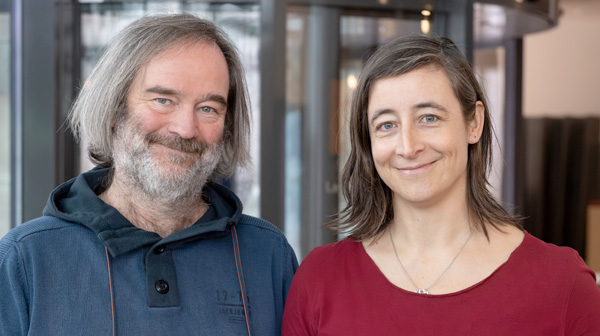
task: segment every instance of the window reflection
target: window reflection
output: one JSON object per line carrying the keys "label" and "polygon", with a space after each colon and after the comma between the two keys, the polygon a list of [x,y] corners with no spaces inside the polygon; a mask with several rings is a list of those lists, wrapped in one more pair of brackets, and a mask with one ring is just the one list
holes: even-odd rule
{"label": "window reflection", "polygon": [[504,164],[504,160],[502,156],[504,139],[504,113],[505,81],[505,50],[503,46],[498,47],[482,48],[475,49],[474,54],[474,68],[479,77],[480,84],[483,86],[487,95],[488,107],[494,128],[495,135],[493,139],[494,146],[493,150],[492,167],[489,179],[492,189],[493,195],[498,199],[502,199],[502,180]]}
{"label": "window reflection", "polygon": [[6,12],[0,12],[0,237],[4,236],[10,228],[10,208],[11,204],[10,193],[10,180],[11,154],[10,150],[11,138],[10,127],[11,123],[10,112],[10,34],[10,13]]}
{"label": "window reflection", "polygon": [[[287,45],[286,94],[286,112],[285,215],[285,232],[288,240],[300,259],[313,248],[314,239],[307,237],[305,226],[312,225],[320,227],[323,223],[310,223],[302,221],[302,195],[309,188],[302,185],[303,166],[307,164],[303,159],[302,155],[306,145],[303,141],[301,128],[308,103],[305,91],[308,68],[312,65],[307,63],[307,55],[310,44],[308,30],[308,23],[310,19],[310,11],[308,7],[298,6],[288,6],[286,41]],[[333,131],[338,138],[337,145],[341,145],[338,161],[340,170],[349,155],[349,145],[346,122],[349,97],[366,60],[376,48],[401,35],[420,33],[420,21],[413,17],[383,17],[363,16],[341,14],[340,21],[331,24],[339,24],[339,45],[331,48],[339,48],[339,84],[339,101],[334,102],[339,106],[341,115],[339,119],[339,131]],[[338,209],[343,209],[344,197],[338,195]],[[320,245],[327,242],[321,240]]]}
{"label": "window reflection", "polygon": [[[342,16],[340,23],[341,27],[340,45],[341,45],[339,90],[340,89],[339,102],[341,111],[339,141],[340,145],[339,164],[339,176],[342,176],[342,169],[350,153],[350,143],[348,131],[348,123],[351,97],[358,78],[366,61],[378,48],[396,38],[405,35],[420,34],[421,30],[420,21],[414,18],[398,18],[351,16]],[[340,191],[338,207],[340,211],[345,207],[346,203],[344,198]]]}
{"label": "window reflection", "polygon": [[302,110],[304,106],[304,95],[305,51],[307,15],[306,10],[301,7],[292,7],[287,14],[286,26],[286,101],[285,166],[285,234],[290,244],[299,258],[302,254],[301,247],[301,238],[302,180],[302,157],[301,136]]}
{"label": "window reflection", "polygon": [[[100,52],[112,37],[129,24],[145,15],[160,13],[188,12],[216,23],[227,33],[240,52],[242,61],[245,69],[252,111],[251,156],[252,161],[248,169],[240,169],[235,173],[234,181],[227,181],[241,199],[244,206],[244,212],[250,215],[259,216],[260,189],[259,184],[259,169],[258,164],[260,160],[259,141],[260,129],[259,131],[260,114],[259,97],[260,91],[259,56],[260,36],[258,36],[260,21],[260,11],[257,5],[248,4],[240,5],[232,4],[186,3],[179,1],[164,1],[160,2],[81,3],[81,42],[82,56],[81,63],[82,83],[88,75],[100,56]],[[88,158],[86,148],[85,139],[81,141],[81,172],[92,168],[92,164]]]}

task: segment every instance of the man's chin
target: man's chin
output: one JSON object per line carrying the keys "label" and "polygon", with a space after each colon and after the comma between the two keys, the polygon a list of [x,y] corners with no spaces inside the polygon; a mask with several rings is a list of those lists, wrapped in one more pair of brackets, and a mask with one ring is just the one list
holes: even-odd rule
{"label": "man's chin", "polygon": [[156,167],[161,167],[161,171],[172,171],[182,173],[192,168],[200,158],[197,153],[190,153],[178,152],[181,154],[175,154],[167,156],[169,157],[154,158]]}
{"label": "man's chin", "polygon": [[145,193],[152,197],[160,196],[161,200],[169,202],[169,198],[171,201],[179,199],[182,197],[186,198],[190,197],[194,194],[200,193],[206,181],[200,176],[191,178],[183,173],[179,174],[174,171],[173,172],[160,174],[161,173],[156,173],[152,176],[148,176],[143,180],[139,180],[141,190]]}
{"label": "man's chin", "polygon": [[200,153],[196,151],[193,152],[183,151],[172,147],[157,143],[153,143],[149,145],[151,155],[156,159],[159,159],[164,162],[166,158],[176,161],[184,160],[187,158],[196,158],[196,159],[200,157]]}

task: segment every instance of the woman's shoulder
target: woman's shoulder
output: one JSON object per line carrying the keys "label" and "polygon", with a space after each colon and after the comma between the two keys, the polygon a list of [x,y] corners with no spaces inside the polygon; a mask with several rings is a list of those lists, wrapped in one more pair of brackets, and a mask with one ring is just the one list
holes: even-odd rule
{"label": "woman's shoulder", "polygon": [[568,282],[573,282],[578,274],[587,273],[593,278],[595,274],[587,266],[576,250],[569,247],[552,244],[535,237],[527,232],[525,232],[525,236],[522,243],[515,252],[512,259],[523,269],[534,270],[539,270],[543,272],[545,277],[550,277],[554,279],[562,279]]}
{"label": "woman's shoulder", "polygon": [[550,243],[548,243],[532,235],[526,231],[524,231],[525,235],[522,245],[520,247],[521,253],[535,254],[538,261],[549,262],[555,262],[559,261],[569,263],[581,260],[581,259],[577,251],[572,248],[564,246],[560,246]]}
{"label": "woman's shoulder", "polygon": [[361,242],[355,241],[347,238],[340,241],[317,247],[312,250],[301,262],[298,273],[325,274],[329,272],[334,272],[338,269],[349,266],[348,263],[354,263],[360,255],[362,247]]}
{"label": "woman's shoulder", "polygon": [[319,262],[332,261],[334,262],[340,258],[345,258],[350,254],[357,253],[362,246],[361,242],[356,241],[348,238],[336,242],[316,247],[309,253],[303,262]]}

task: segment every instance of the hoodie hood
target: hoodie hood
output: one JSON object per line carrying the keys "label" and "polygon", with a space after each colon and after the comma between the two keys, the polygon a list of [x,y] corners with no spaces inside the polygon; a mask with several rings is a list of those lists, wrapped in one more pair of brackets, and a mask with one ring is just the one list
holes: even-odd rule
{"label": "hoodie hood", "polygon": [[113,207],[101,200],[95,192],[110,168],[96,168],[58,186],[51,194],[44,209],[43,214],[85,226],[94,232],[107,248],[108,252],[114,257],[129,252],[146,245],[153,245],[157,243],[168,244],[173,247],[195,240],[217,238],[228,234],[232,225],[236,225],[242,215],[242,205],[238,197],[228,188],[213,182],[209,182],[204,186],[203,195],[209,199],[210,207],[206,214],[190,227],[176,232],[162,239],[158,234],[140,229],[134,226]]}

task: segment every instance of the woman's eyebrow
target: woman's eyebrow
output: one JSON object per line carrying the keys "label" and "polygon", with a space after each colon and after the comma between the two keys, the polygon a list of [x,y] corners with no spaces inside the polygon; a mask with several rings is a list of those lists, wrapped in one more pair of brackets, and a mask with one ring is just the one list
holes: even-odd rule
{"label": "woman's eyebrow", "polygon": [[412,109],[415,110],[423,109],[427,108],[431,108],[443,111],[444,112],[448,112],[448,111],[444,106],[439,104],[432,101],[427,101],[419,103],[413,105]]}
{"label": "woman's eyebrow", "polygon": [[376,119],[382,115],[387,114],[392,114],[393,112],[393,110],[388,108],[386,108],[382,109],[376,110],[370,120],[370,124],[373,125],[373,124]]}

